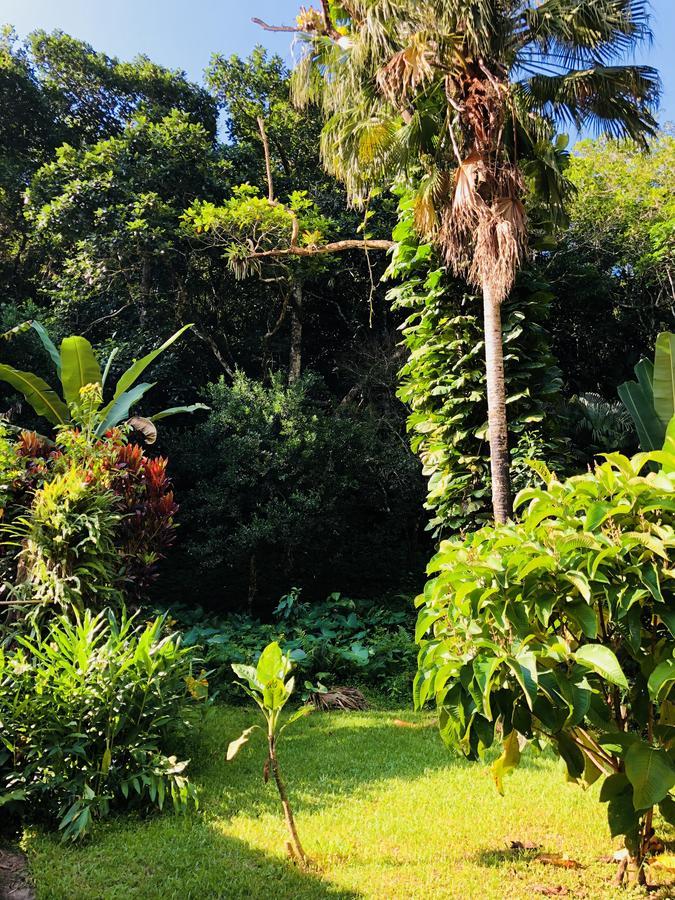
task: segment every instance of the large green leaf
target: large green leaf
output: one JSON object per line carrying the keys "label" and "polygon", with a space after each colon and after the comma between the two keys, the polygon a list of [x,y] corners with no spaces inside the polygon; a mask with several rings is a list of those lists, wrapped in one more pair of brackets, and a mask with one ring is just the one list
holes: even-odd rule
{"label": "large green leaf", "polygon": [[503,754],[492,764],[492,773],[498,791],[503,797],[504,793],[503,778],[515,769],[519,764],[521,755],[517,732],[513,730],[504,738],[503,745]]}
{"label": "large green leaf", "polygon": [[666,694],[665,689],[675,682],[675,659],[667,659],[657,665],[651,674],[648,681],[648,688],[650,696],[653,700],[663,699]]}
{"label": "large green leaf", "polygon": [[266,707],[271,710],[277,710],[282,708],[290,697],[293,679],[289,679],[289,686],[285,685],[281,679],[277,678],[273,678],[265,682],[263,693],[263,700]]}
{"label": "large green leaf", "polygon": [[626,678],[613,651],[609,648],[601,644],[586,644],[579,648],[574,655],[579,663],[595,671],[606,680],[611,683],[627,689],[628,685]]}
{"label": "large green leaf", "polygon": [[664,437],[664,428],[657,415],[654,407],[652,394],[646,389],[644,385],[637,382],[625,382],[618,387],[618,395],[631,416],[635,425],[641,448],[646,451],[660,450],[662,446]]}
{"label": "large green leaf", "polygon": [[654,366],[653,386],[654,406],[656,413],[665,428],[675,413],[675,334],[668,332],[662,332],[657,336]]}
{"label": "large green leaf", "polygon": [[145,393],[154,386],[154,383],[142,383],[137,385],[129,391],[122,394],[115,399],[102,410],[104,418],[96,430],[96,435],[100,437],[103,435],[111,428],[126,420],[129,416],[131,407],[140,400]]}
{"label": "large green leaf", "polygon": [[665,751],[651,747],[642,741],[638,741],[631,746],[625,757],[625,769],[626,775],[633,786],[633,803],[636,810],[649,808],[663,800],[675,784],[675,768]]}
{"label": "large green leaf", "polygon": [[102,380],[100,368],[91,345],[83,336],[72,336],[63,339],[61,346],[61,379],[65,399],[68,403],[77,402],[80,398],[80,389],[89,384],[101,384]]}
{"label": "large green leaf", "polygon": [[187,329],[191,328],[193,323],[184,326],[180,329],[159,347],[140,359],[136,361],[126,370],[117,383],[114,397],[116,398],[133,385],[138,378],[147,367],[162,353],[178,339]]}
{"label": "large green leaf", "polygon": [[69,410],[53,389],[42,379],[32,373],[19,370],[5,364],[0,364],[0,380],[4,381],[22,393],[37,414],[46,418],[54,425],[67,423],[70,419]]}
{"label": "large green leaf", "polygon": [[196,403],[186,406],[181,406],[169,408],[161,411],[155,414],[150,417],[151,421],[155,422],[171,416],[186,413],[192,413],[198,410],[207,410],[211,407],[201,403]]}
{"label": "large green leaf", "polygon": [[104,369],[102,377],[102,387],[105,387],[110,370],[113,362],[119,351],[119,347],[114,347],[111,351],[107,359]]}
{"label": "large green leaf", "polygon": [[278,643],[275,641],[266,646],[261,654],[256,667],[257,675],[260,682],[264,685],[268,682],[274,679],[283,680],[290,669],[290,660],[283,653]]}
{"label": "large green leaf", "polygon": [[30,324],[33,329],[38,335],[44,347],[47,351],[55,365],[56,371],[59,377],[61,373],[61,358],[58,350],[52,341],[44,327],[40,323],[33,319]]}
{"label": "large green leaf", "polygon": [[671,419],[666,430],[665,438],[660,460],[662,469],[665,473],[669,473],[675,471],[675,414]]}

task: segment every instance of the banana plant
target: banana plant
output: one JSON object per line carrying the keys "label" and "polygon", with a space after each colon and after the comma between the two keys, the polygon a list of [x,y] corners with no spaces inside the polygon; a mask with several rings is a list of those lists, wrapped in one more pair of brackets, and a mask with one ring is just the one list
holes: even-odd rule
{"label": "banana plant", "polygon": [[50,357],[61,384],[62,396],[41,378],[33,373],[19,370],[5,364],[0,364],[0,378],[22,394],[37,414],[45,418],[54,426],[76,424],[83,388],[88,385],[100,385],[99,401],[94,412],[94,435],[101,438],[110,428],[126,421],[143,433],[148,443],[152,443],[156,438],[155,422],[177,413],[190,413],[208,407],[200,403],[166,409],[147,418],[137,417],[129,418],[131,410],[156,383],[137,382],[148,366],[190,328],[191,324],[182,327],[159,347],[134,362],[118,379],[108,402],[104,402],[103,394],[113,361],[119,348],[113,348],[102,371],[91,344],[83,336],[72,336],[64,338],[58,350],[42,325],[37,320],[30,323]]}
{"label": "banana plant", "polygon": [[[300,841],[285,785],[281,775],[277,754],[278,740],[285,728],[311,711],[311,707],[302,707],[290,716],[284,724],[280,726],[280,715],[294,689],[294,678],[289,676],[293,666],[292,658],[283,654],[278,642],[272,642],[263,650],[255,667],[232,663],[232,670],[241,681],[236,682],[259,707],[266,721],[268,755],[263,770],[263,778],[266,783],[271,772],[278,790],[290,839],[286,846],[289,856],[304,867],[309,861]],[[228,745],[227,760],[231,761],[248,741],[251,734],[262,726],[254,725],[244,731],[240,737]]]}
{"label": "banana plant", "polygon": [[675,334],[668,332],[661,332],[657,337],[654,362],[643,358],[634,368],[637,380],[621,384],[618,389],[619,396],[634,422],[641,448],[648,452],[661,450],[666,439],[666,431],[675,413]]}

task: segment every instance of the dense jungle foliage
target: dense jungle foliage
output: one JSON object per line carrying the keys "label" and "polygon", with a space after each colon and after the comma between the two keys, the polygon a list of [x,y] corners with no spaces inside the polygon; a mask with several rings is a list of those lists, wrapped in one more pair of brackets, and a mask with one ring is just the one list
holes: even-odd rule
{"label": "dense jungle foliage", "polygon": [[[397,251],[391,264],[385,252],[351,250],[324,260],[276,261],[237,279],[224,236],[195,227],[194,211],[235,198],[242,183],[267,193],[264,147],[256,119],[264,117],[276,195],[311,197],[313,213],[303,212],[309,240],[358,236],[364,215],[348,207],[342,187],[325,172],[318,157],[319,113],[292,107],[284,63],[259,49],[248,59],[213,57],[202,87],[143,58],[128,62],[113,59],[64,34],[36,32],[23,44],[6,28],[0,46],[4,129],[0,134],[0,270],[4,287],[2,315],[5,330],[34,317],[45,324],[56,341],[69,333],[84,334],[102,354],[117,346],[112,375],[190,320],[195,328],[156,364],[154,398],[159,407],[202,400],[211,410],[160,429],[157,448],[171,458],[169,471],[180,499],[176,547],[156,592],[179,600],[193,595],[192,566],[200,567],[198,603],[219,613],[249,608],[265,616],[292,583],[317,599],[334,589],[375,596],[415,585],[432,545],[430,537],[485,522],[489,506],[483,349],[476,301],[413,234],[405,196],[400,203]],[[538,250],[509,303],[505,326],[515,485],[521,488],[531,478],[522,460],[546,452],[564,472],[575,472],[608,446],[631,450],[636,442],[616,405],[616,388],[673,317],[671,201],[667,187],[673,164],[673,139],[666,132],[655,141],[650,157],[619,145],[587,141],[570,157],[568,175],[579,190],[570,208],[571,223],[553,248]],[[49,361],[32,331],[3,343],[3,360],[20,369],[46,374]],[[374,199],[367,228],[377,236],[389,236],[400,200],[387,194]],[[39,428],[41,422],[7,390],[4,407],[11,423]],[[247,209],[239,203],[237,225],[245,240]],[[429,518],[421,512],[427,477]],[[397,371],[404,373],[397,400]],[[389,283],[379,282],[389,264]]]}

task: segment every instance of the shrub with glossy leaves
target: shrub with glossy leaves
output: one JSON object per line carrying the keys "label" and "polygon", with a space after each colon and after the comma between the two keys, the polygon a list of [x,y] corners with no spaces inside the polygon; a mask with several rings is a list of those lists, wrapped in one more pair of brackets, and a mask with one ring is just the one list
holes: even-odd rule
{"label": "shrub with glossy leaves", "polygon": [[167,803],[182,811],[197,797],[185,774],[187,763],[172,754],[178,734],[185,721],[183,710],[191,684],[190,651],[180,646],[177,636],[167,633],[162,616],[143,626],[125,615],[84,613],[73,622],[65,616],[56,617],[42,637],[16,636],[11,648],[0,653],[0,804],[27,820],[57,824],[66,838],[78,839],[90,831],[95,820],[116,809],[134,805],[162,808]]}
{"label": "shrub with glossy leaves", "polygon": [[[604,778],[600,800],[607,802],[611,834],[624,836],[631,855],[639,864],[647,849],[654,806],[669,821],[675,823],[675,660],[675,584],[672,562],[675,545],[675,457],[664,452],[626,457],[613,453],[592,472],[560,481],[540,464],[535,467],[546,484],[522,491],[516,501],[520,521],[481,529],[463,539],[445,541],[430,565],[431,578],[418,602],[419,670],[414,688],[417,706],[433,699],[438,706],[441,734],[446,742],[474,759],[500,737],[505,749],[493,767],[497,787],[502,790],[503,776],[518,764],[524,743],[552,746],[565,761],[570,777],[588,783]],[[650,471],[656,462],[664,464],[660,471]]]}

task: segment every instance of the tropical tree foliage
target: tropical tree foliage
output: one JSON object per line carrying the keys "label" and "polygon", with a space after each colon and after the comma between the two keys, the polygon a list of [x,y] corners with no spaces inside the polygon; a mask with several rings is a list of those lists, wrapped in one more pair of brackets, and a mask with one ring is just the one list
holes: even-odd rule
{"label": "tropical tree foliage", "polygon": [[[519,763],[525,743],[553,747],[565,762],[570,777],[588,784],[604,778],[600,799],[607,803],[611,834],[623,835],[640,877],[652,830],[652,810],[656,806],[667,821],[673,821],[675,775],[671,691],[675,678],[675,604],[669,567],[675,544],[675,454],[658,452],[629,458],[613,453],[592,472],[560,481],[541,464],[535,467],[545,484],[523,490],[517,498],[518,522],[484,528],[465,538],[445,541],[428,568],[432,577],[418,601],[420,609],[416,635],[421,644],[415,694],[418,707],[433,699],[438,706],[441,734],[446,742],[474,759],[501,737],[504,751],[492,768],[498,789],[503,792],[503,777]],[[649,462],[663,463],[661,471],[644,473]]]}
{"label": "tropical tree foliage", "polygon": [[615,402],[616,385],[632,377],[632,370],[661,331],[674,330],[675,306],[670,280],[672,265],[672,186],[675,163],[675,140],[667,130],[649,142],[649,152],[630,141],[585,140],[576,146],[565,173],[576,189],[568,203],[570,226],[558,234],[556,245],[539,261],[555,292],[550,325],[554,352],[564,373],[566,390],[571,394],[598,393],[608,402]]}

